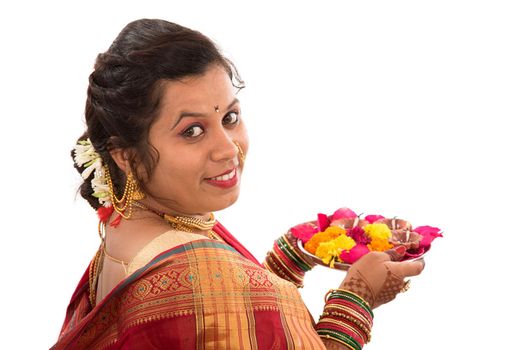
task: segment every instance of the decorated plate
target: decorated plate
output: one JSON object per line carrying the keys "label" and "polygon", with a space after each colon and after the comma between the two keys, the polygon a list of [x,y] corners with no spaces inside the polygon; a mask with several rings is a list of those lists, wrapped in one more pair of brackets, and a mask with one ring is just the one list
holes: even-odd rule
{"label": "decorated plate", "polygon": [[431,226],[419,226],[414,229],[409,221],[394,217],[390,219],[380,215],[368,215],[364,217],[347,208],[341,208],[329,216],[322,214],[318,214],[317,220],[298,225],[291,229],[291,234],[297,238],[297,246],[303,253],[318,264],[341,270],[346,270],[363,256],[371,251],[384,251],[403,245],[407,250],[401,261],[417,259],[421,257],[430,250],[432,241],[438,237],[442,237],[442,233],[439,228]]}

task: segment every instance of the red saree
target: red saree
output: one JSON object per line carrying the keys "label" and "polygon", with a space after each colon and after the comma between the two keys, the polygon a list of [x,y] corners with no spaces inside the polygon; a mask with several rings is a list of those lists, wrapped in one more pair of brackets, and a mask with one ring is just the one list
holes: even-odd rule
{"label": "red saree", "polygon": [[311,318],[295,286],[264,269],[248,251],[221,225],[217,224],[214,229],[226,243],[205,239],[201,239],[173,247],[161,253],[120,283],[93,309],[89,301],[89,268],[85,273],[72,297],[58,341],[51,349],[265,349],[325,349],[313,326]]}

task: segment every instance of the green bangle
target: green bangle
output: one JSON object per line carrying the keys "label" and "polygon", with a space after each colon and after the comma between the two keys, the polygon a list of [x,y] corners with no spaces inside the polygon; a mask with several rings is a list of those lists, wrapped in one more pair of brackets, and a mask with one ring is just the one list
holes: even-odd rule
{"label": "green bangle", "polygon": [[343,342],[343,344],[351,348],[353,348],[357,350],[362,350],[362,348],[360,344],[350,336],[343,333],[339,331],[337,331],[330,329],[324,329],[320,328],[322,329],[317,329],[317,334],[322,335],[327,335],[329,339],[330,338],[335,338],[342,342]]}
{"label": "green bangle", "polygon": [[301,261],[304,266],[305,264],[306,271],[307,271],[311,270],[314,266],[307,262],[301,254],[297,252],[295,248],[290,242],[286,236],[287,235],[284,235],[280,238],[282,238],[282,243],[286,245],[290,251],[291,252],[297,257],[297,259]]}
{"label": "green bangle", "polygon": [[295,252],[291,250],[283,240],[283,238],[282,237],[276,240],[277,245],[286,255],[288,257],[303,271],[305,272],[311,270],[311,268],[304,264],[296,254]]}
{"label": "green bangle", "polygon": [[330,295],[328,296],[327,300],[335,299],[339,298],[348,301],[353,302],[365,309],[374,319],[374,315],[368,303],[363,299],[357,295],[349,291],[338,289],[334,289],[336,290],[332,290]]}

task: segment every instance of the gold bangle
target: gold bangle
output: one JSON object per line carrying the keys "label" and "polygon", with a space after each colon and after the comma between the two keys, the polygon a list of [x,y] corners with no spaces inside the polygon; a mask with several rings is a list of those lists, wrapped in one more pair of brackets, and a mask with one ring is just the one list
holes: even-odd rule
{"label": "gold bangle", "polygon": [[[295,250],[293,245],[288,239],[285,234],[282,237],[296,257],[310,269],[312,269],[314,266],[307,262],[300,253]],[[291,234],[292,233],[288,232],[289,233]]]}
{"label": "gold bangle", "polygon": [[371,320],[370,320],[361,314],[357,311],[348,307],[341,305],[329,304],[324,307],[324,311],[329,312],[328,310],[332,310],[331,309],[335,310],[334,313],[337,309],[340,310],[344,311],[354,317],[359,319],[364,323],[371,329],[372,328],[372,324]]}
{"label": "gold bangle", "polygon": [[362,301],[371,309],[371,307],[369,303],[362,297],[356,293],[345,289],[338,288],[336,289],[330,289],[326,294],[324,298],[325,303],[327,303],[328,295],[331,293],[338,291],[344,292],[352,295],[356,297]]}
{"label": "gold bangle", "polygon": [[[332,320],[343,323],[342,321],[336,320],[328,316],[334,316],[343,318],[353,323],[357,326],[360,331],[359,334],[363,334],[362,338],[364,339],[367,344],[371,338],[371,333],[370,329],[367,328],[362,325],[363,324],[357,321],[359,320],[354,320],[350,318],[335,314],[331,313],[323,313],[320,318],[319,323],[323,320],[327,319]],[[356,330],[354,328],[349,325],[345,324],[348,327],[354,330]]]}
{"label": "gold bangle", "polygon": [[283,267],[288,271],[291,276],[296,277],[299,281],[303,279],[303,276],[299,275],[295,272],[290,269],[282,260],[278,255],[277,253],[273,252],[272,251],[272,256],[280,262]]}
{"label": "gold bangle", "polygon": [[[280,277],[294,284],[297,288],[301,288],[303,287],[302,278],[297,278],[295,281],[292,274],[291,276],[283,271],[275,261],[272,252],[268,252],[267,257],[266,255],[266,260],[268,264],[272,264],[273,272],[279,276]],[[273,270],[275,268],[276,272]],[[274,257],[277,258],[279,257]]]}
{"label": "gold bangle", "polygon": [[368,343],[370,339],[370,334],[359,328],[358,329],[339,320],[334,319],[330,317],[323,317],[322,320],[336,324],[343,327],[343,328],[347,328],[351,331],[355,333],[360,336],[364,343]]}
{"label": "gold bangle", "polygon": [[300,288],[304,286],[295,281],[290,278],[275,262],[269,254],[264,262],[264,266],[265,266],[278,277],[283,279],[291,283],[299,288]]}
{"label": "gold bangle", "polygon": [[329,335],[330,334],[319,334],[320,339],[321,338],[325,338],[329,340],[331,340],[343,345],[351,350],[357,350],[352,346],[337,338]]}

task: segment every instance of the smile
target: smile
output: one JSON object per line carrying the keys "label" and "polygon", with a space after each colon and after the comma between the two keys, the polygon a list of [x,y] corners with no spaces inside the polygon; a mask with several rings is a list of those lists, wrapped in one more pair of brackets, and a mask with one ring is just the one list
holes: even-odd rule
{"label": "smile", "polygon": [[237,168],[233,168],[233,169],[226,173],[215,177],[205,179],[207,183],[211,184],[211,185],[223,188],[229,188],[234,186],[238,183]]}
{"label": "smile", "polygon": [[209,180],[224,181],[229,180],[235,176],[236,174],[236,168],[233,169],[227,173],[216,177],[210,178],[209,179]]}

